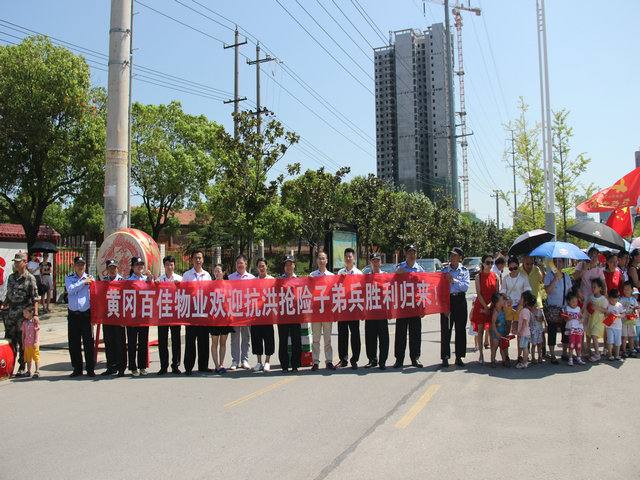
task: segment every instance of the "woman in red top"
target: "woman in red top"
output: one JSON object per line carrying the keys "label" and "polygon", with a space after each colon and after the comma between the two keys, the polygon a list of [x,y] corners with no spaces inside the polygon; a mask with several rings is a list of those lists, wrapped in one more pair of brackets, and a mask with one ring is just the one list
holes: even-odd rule
{"label": "woman in red top", "polygon": [[624,276],[621,271],[617,268],[618,264],[618,259],[617,254],[613,253],[609,253],[607,257],[606,267],[604,271],[604,274],[606,286],[606,292],[608,293],[613,289],[617,289],[619,293],[623,291],[623,286],[625,281]]}
{"label": "woman in red top", "polygon": [[483,334],[485,329],[488,330],[491,319],[490,301],[493,294],[498,293],[498,280],[496,274],[491,271],[494,261],[493,255],[485,254],[482,258],[482,269],[475,279],[475,286],[477,295],[471,315],[471,320],[478,335],[479,363],[483,364]]}

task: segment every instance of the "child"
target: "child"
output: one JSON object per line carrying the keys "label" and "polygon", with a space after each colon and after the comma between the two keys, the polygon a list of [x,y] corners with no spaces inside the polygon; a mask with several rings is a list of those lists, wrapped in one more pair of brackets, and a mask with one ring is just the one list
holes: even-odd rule
{"label": "child", "polygon": [[637,353],[635,342],[637,311],[638,304],[636,300],[632,295],[633,287],[631,283],[628,281],[624,283],[623,292],[623,297],[621,297],[619,301],[625,308],[625,315],[622,322],[622,356],[625,357],[629,356],[636,357]]}
{"label": "child", "polygon": [[23,314],[24,320],[21,326],[22,336],[22,343],[24,350],[24,360],[27,365],[27,372],[23,375],[26,377],[31,377],[31,368],[32,360],[35,364],[35,371],[33,374],[33,378],[39,378],[40,375],[39,370],[40,363],[39,350],[39,332],[40,328],[38,323],[33,319],[34,315],[34,305],[29,305],[23,309],[22,314]]}
{"label": "child", "polygon": [[604,283],[599,277],[592,280],[591,285],[593,294],[585,302],[583,309],[583,318],[586,311],[590,314],[588,323],[587,334],[593,345],[594,353],[590,356],[589,360],[593,362],[601,360],[601,356],[599,350],[599,338],[602,338],[604,333],[604,326],[603,322],[605,315],[608,302],[602,293],[604,290]]}
{"label": "child", "polygon": [[[535,364],[544,362],[542,354],[544,341],[544,316],[542,315],[538,316],[538,312],[534,311],[529,323],[531,351],[531,363]],[[537,358],[535,356],[537,350]]]}
{"label": "child", "polygon": [[606,316],[612,315],[616,317],[611,325],[606,327],[607,335],[607,349],[609,353],[608,361],[621,360],[620,351],[622,331],[622,322],[621,318],[625,312],[625,308],[619,301],[619,291],[614,288],[608,294],[608,300],[609,304],[606,310]]}
{"label": "child", "polygon": [[564,313],[566,317],[565,334],[569,337],[568,356],[569,356],[568,365],[573,367],[574,363],[572,352],[575,353],[577,364],[584,365],[585,363],[581,356],[582,348],[582,340],[584,332],[583,324],[581,318],[581,311],[576,293],[572,292],[569,292],[566,297],[567,305],[565,306]]}
{"label": "child", "polygon": [[515,367],[520,369],[527,368],[530,364],[528,360],[528,350],[531,332],[530,329],[530,324],[531,318],[537,316],[537,298],[529,291],[527,291],[522,294],[523,302],[523,307],[519,314],[517,331],[518,339],[518,355],[521,359]]}
{"label": "child", "polygon": [[[506,299],[504,295],[500,293],[496,293],[492,295],[491,302],[494,308],[493,310],[491,324],[491,367],[496,368],[496,351],[501,344],[503,339],[506,335],[505,304]],[[503,366],[508,367],[508,363],[506,359],[506,348],[500,348],[500,350]]]}

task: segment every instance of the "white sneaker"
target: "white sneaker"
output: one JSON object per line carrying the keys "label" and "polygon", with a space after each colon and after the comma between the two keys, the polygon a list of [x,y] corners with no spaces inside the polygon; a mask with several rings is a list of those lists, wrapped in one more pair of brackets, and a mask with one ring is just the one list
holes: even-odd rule
{"label": "white sneaker", "polygon": [[140,375],[143,376],[147,376],[148,374],[146,370],[147,369],[140,369]]}
{"label": "white sneaker", "polygon": [[252,371],[257,372],[261,371],[263,369],[263,365],[261,363],[257,363],[253,368]]}
{"label": "white sneaker", "polygon": [[131,373],[133,377],[137,377],[140,376],[140,372],[137,370],[133,370]]}
{"label": "white sneaker", "polygon": [[229,370],[236,370],[238,366],[237,362],[232,362],[231,366],[230,366]]}
{"label": "white sneaker", "polygon": [[265,362],[264,366],[263,367],[263,371],[266,372],[270,372],[270,366],[268,362]]}
{"label": "white sneaker", "polygon": [[247,369],[251,369],[250,365],[249,365],[248,361],[245,360],[241,362],[243,363],[241,364],[242,368]]}
{"label": "white sneaker", "polygon": [[568,366],[572,366],[574,365],[574,361],[573,358],[569,358],[568,362]]}

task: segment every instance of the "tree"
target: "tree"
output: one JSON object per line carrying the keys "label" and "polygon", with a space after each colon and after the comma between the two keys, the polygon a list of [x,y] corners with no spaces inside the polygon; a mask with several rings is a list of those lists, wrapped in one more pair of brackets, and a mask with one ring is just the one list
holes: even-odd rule
{"label": "tree", "polygon": [[579,180],[580,175],[586,171],[590,160],[585,153],[581,153],[571,160],[569,155],[570,151],[569,143],[573,134],[573,129],[567,125],[567,119],[569,112],[565,109],[553,113],[552,130],[552,147],[554,166],[554,183],[556,204],[562,217],[564,241],[567,241],[566,230],[569,225],[567,223],[568,215],[575,206],[578,192],[581,187]]}
{"label": "tree", "polygon": [[[312,266],[315,253],[324,242],[325,236],[329,231],[329,224],[333,221],[347,220],[348,214],[346,207],[346,201],[343,190],[339,188],[343,178],[350,172],[350,167],[343,167],[334,174],[326,172],[323,166],[317,170],[308,170],[297,178],[283,183],[281,191],[281,201],[284,206],[301,218],[300,229],[303,238],[307,240],[310,248],[310,270]],[[290,169],[290,173],[295,173],[295,169]]]}
{"label": "tree", "polygon": [[388,184],[378,178],[373,173],[365,177],[360,176],[356,177],[348,184],[347,188],[349,195],[350,204],[348,210],[350,217],[350,222],[356,225],[360,243],[366,246],[369,251],[373,251],[374,239],[381,237],[381,226],[386,220],[386,213],[390,205],[391,199],[391,190]]}
{"label": "tree", "polygon": [[90,88],[90,74],[88,65],[83,57],[75,55],[64,47],[56,47],[45,37],[35,36],[26,38],[19,44],[12,46],[0,46],[0,158],[3,170],[0,179],[0,212],[24,227],[28,246],[34,243],[46,209],[49,205],[62,202],[76,194],[86,180],[101,176],[104,161],[106,128],[103,114],[99,111],[100,91]]}
{"label": "tree", "polygon": [[[518,107],[521,115],[512,123],[507,124],[505,128],[514,132],[515,162],[516,174],[525,185],[524,194],[518,206],[518,215],[528,226],[527,230],[543,227],[544,223],[544,172],[539,144],[540,127],[536,125],[532,128],[525,117],[529,107],[520,96]],[[502,198],[509,204],[509,196],[503,192]],[[505,162],[509,163],[506,157]]]}
{"label": "tree", "polygon": [[299,136],[285,129],[281,123],[267,114],[261,123],[263,132],[258,134],[258,119],[247,112],[242,112],[233,118],[238,122],[238,138],[227,138],[229,154],[221,159],[216,178],[217,188],[216,195],[208,199],[223,208],[216,211],[225,216],[234,234],[247,240],[249,261],[253,260],[253,243],[256,236],[257,222],[263,212],[276,198],[279,187],[285,179],[282,174],[274,180],[267,182],[268,174],[291,146],[299,141]]}
{"label": "tree", "polygon": [[227,137],[222,126],[210,121],[203,115],[195,116],[184,113],[179,102],[174,101],[167,105],[143,105],[137,102],[132,105],[132,164],[131,173],[133,185],[141,196],[147,215],[152,237],[157,241],[161,231],[169,224],[172,213],[198,201],[204,188],[214,177],[218,162],[225,156],[228,143]]}

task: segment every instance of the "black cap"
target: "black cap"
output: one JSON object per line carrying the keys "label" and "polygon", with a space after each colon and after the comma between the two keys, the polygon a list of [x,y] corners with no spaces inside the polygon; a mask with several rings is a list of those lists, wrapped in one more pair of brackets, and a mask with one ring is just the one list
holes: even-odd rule
{"label": "black cap", "polygon": [[460,256],[461,257],[463,257],[463,250],[459,247],[453,247],[449,252],[449,254],[456,254]]}
{"label": "black cap", "polygon": [[78,263],[82,263],[86,264],[86,261],[84,257],[82,256],[77,256],[75,257],[74,258],[74,264]]}
{"label": "black cap", "polygon": [[413,250],[417,252],[417,248],[415,244],[410,244],[406,246],[405,245],[404,251],[407,252],[411,250]]}
{"label": "black cap", "polygon": [[283,263],[285,263],[289,261],[295,264],[296,263],[295,260],[294,256],[290,255],[285,255],[283,259]]}
{"label": "black cap", "polygon": [[118,264],[117,260],[113,259],[108,259],[106,262],[106,266],[107,268],[111,266],[117,266]]}
{"label": "black cap", "polygon": [[137,257],[131,257],[131,266],[133,266],[137,264],[145,264],[144,260],[140,257],[135,256]]}
{"label": "black cap", "polygon": [[382,258],[380,254],[381,253],[373,252],[375,253],[371,253],[369,258],[371,259],[369,260],[380,259]]}

